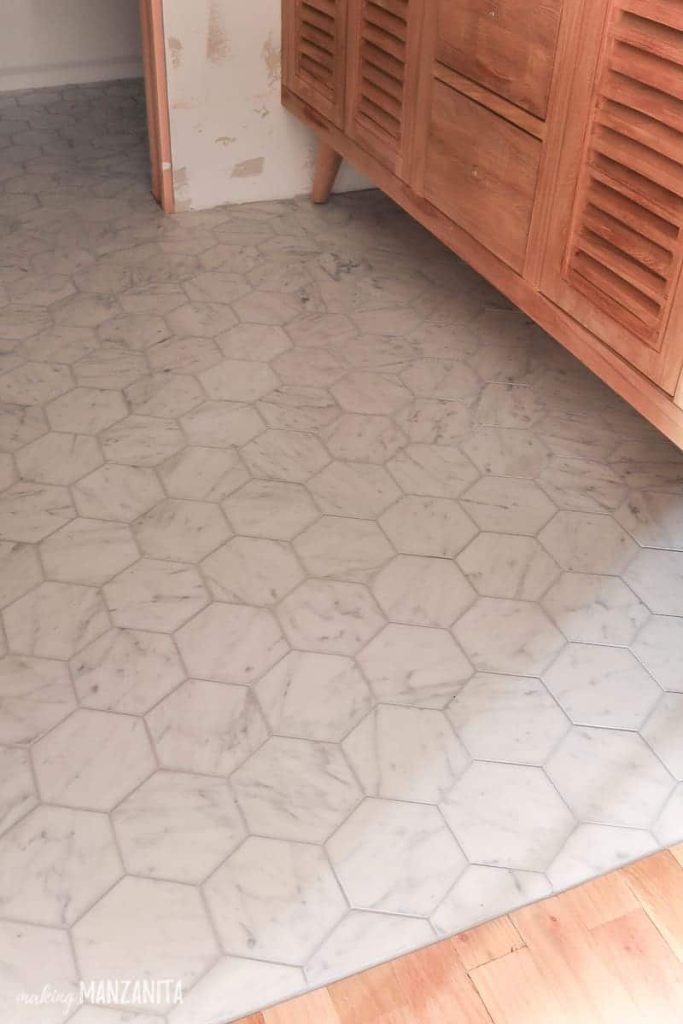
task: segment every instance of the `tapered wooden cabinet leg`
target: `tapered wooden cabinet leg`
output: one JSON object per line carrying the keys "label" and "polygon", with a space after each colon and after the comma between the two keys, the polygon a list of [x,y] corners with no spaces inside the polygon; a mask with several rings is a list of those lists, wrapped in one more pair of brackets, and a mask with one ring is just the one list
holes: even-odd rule
{"label": "tapered wooden cabinet leg", "polygon": [[320,142],[317,151],[311,197],[313,203],[325,203],[329,198],[331,190],[341,163],[341,155],[324,142]]}

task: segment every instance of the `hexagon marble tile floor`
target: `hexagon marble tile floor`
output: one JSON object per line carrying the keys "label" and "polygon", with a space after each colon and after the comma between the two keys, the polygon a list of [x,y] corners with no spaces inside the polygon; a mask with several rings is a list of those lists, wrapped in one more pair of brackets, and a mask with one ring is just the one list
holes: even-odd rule
{"label": "hexagon marble tile floor", "polygon": [[217,1024],[460,930],[683,838],[683,456],[550,339],[377,192],[347,195],[320,209],[301,199],[164,217],[148,195],[140,84],[118,83],[0,97],[1,256],[0,583],[4,654],[0,666],[0,974],[5,1023],[65,1020],[62,1005],[22,1006],[15,993],[43,987],[72,993],[79,978],[174,978],[186,987],[183,1005],[138,1006],[139,1013],[83,1006],[71,1011],[73,1024]]}

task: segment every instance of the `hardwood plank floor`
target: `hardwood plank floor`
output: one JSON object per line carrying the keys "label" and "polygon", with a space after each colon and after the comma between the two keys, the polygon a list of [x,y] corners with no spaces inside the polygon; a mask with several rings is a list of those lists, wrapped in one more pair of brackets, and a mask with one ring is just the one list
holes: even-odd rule
{"label": "hardwood plank floor", "polygon": [[683,844],[600,878],[452,938],[247,1018],[240,1024],[681,1024],[683,1020]]}

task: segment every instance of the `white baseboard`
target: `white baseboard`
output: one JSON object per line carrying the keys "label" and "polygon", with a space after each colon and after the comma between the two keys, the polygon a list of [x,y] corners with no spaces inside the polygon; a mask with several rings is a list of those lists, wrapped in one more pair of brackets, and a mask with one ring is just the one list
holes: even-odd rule
{"label": "white baseboard", "polygon": [[96,61],[82,61],[33,67],[0,68],[0,92],[10,91],[121,79],[141,77],[143,72],[142,59],[138,54],[125,57]]}

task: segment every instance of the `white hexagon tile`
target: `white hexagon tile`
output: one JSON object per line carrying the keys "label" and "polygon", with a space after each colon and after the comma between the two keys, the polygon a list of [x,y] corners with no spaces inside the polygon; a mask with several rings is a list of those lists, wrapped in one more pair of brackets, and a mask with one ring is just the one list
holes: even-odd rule
{"label": "white hexagon tile", "polygon": [[[35,1024],[14,995],[49,983],[69,995],[83,978],[178,978],[185,987],[185,1003],[73,1009],[72,1024],[219,1024],[570,886],[683,837],[683,456],[545,335],[383,197],[373,192],[337,196],[324,208],[300,199],[163,217],[148,195],[141,84],[121,82],[3,95],[0,203],[4,240],[0,319],[0,1013],[7,1024]],[[63,1020],[54,1007],[42,1007],[41,1024]]]}

